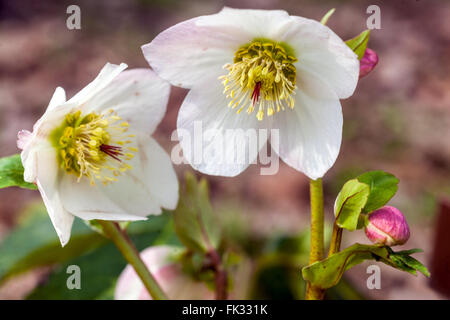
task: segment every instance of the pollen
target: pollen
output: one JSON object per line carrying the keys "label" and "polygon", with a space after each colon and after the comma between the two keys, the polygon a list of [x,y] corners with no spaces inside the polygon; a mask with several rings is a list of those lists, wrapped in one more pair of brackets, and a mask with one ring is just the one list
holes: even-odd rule
{"label": "pollen", "polygon": [[228,106],[233,109],[239,114],[244,108],[249,115],[257,109],[256,116],[259,121],[263,120],[265,114],[271,116],[278,112],[287,108],[294,109],[294,97],[296,86],[296,69],[294,65],[297,60],[290,52],[289,48],[283,44],[263,39],[256,39],[236,51],[233,64],[227,64],[223,67],[228,70],[228,74],[219,77],[224,86],[224,93],[229,100]]}
{"label": "pollen", "polygon": [[97,180],[104,184],[108,184],[118,180],[117,177],[126,171],[132,168],[127,162],[132,159],[138,150],[132,141],[134,136],[127,133],[129,127],[129,123],[125,121],[111,109],[103,114],[91,113],[83,115],[81,111],[78,111],[67,114],[62,124],[51,133],[51,139],[53,146],[57,149],[58,159],[60,166],[66,173],[76,175],[79,181],[84,177],[88,178],[91,185],[95,185]]}

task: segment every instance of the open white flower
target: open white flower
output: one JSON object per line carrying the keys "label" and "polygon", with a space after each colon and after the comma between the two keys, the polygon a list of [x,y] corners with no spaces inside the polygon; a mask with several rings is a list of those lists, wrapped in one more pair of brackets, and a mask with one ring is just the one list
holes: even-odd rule
{"label": "open white flower", "polygon": [[35,124],[32,133],[25,131],[19,132],[18,146],[23,150],[21,156],[24,168],[24,181],[36,183],[43,199],[52,222],[63,246],[69,241],[74,215],[85,220],[97,219],[121,221],[144,220],[147,215],[161,213],[161,207],[175,209],[178,199],[178,182],[169,157],[161,147],[150,136],[164,116],[171,86],[148,69],[134,69],[122,72],[128,66],[125,64],[115,65],[107,63],[94,80],[67,102],[64,89],[58,87],[55,92],[44,115]]}
{"label": "open white flower", "polygon": [[[357,84],[359,72],[359,59],[332,30],[316,21],[291,15],[284,11],[246,10],[225,8],[217,14],[198,17],[178,24],[162,32],[150,43],[142,47],[144,55],[154,70],[163,78],[175,85],[191,89],[180,108],[177,127],[193,133],[195,121],[202,121],[204,131],[214,129],[219,133],[231,129],[270,129],[278,129],[280,142],[278,154],[286,163],[313,179],[321,177],[334,164],[340,148],[342,132],[342,112],[339,100],[351,96]],[[184,154],[193,167],[202,172],[214,175],[233,176],[239,174],[251,163],[255,161],[257,154],[248,152],[251,140],[238,134],[226,135],[228,145],[233,145],[232,149],[223,147],[222,140],[225,134],[217,134],[203,140],[202,152],[209,159],[200,163],[192,163],[192,146],[189,139],[180,141]],[[245,163],[226,158],[247,159]],[[219,165],[225,158],[227,165]]]}

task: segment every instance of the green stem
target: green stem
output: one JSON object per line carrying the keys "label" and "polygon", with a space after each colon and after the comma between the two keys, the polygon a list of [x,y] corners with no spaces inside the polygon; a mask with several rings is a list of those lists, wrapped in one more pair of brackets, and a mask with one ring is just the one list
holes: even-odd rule
{"label": "green stem", "polygon": [[338,226],[336,222],[335,221],[331,238],[330,247],[328,255],[329,256],[340,251],[340,247],[342,238],[342,235],[343,229]]}
{"label": "green stem", "polygon": [[[310,192],[311,214],[311,232],[310,241],[311,239],[310,249],[309,264],[322,260],[324,253],[324,220],[323,197],[322,179],[315,180],[310,180]],[[324,290],[309,283],[308,282],[306,292],[306,300],[319,300],[323,299]]]}
{"label": "green stem", "polygon": [[144,285],[154,300],[166,300],[168,299],[142,260],[136,248],[129,238],[125,231],[123,231],[117,223],[109,221],[97,220],[97,221],[102,227],[104,232],[114,243],[123,256],[134,269],[142,281]]}

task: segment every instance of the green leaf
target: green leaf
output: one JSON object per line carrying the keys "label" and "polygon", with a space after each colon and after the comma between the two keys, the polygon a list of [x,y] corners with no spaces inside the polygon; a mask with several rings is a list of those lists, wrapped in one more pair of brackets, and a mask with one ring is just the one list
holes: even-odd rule
{"label": "green leaf", "polygon": [[406,251],[394,252],[390,247],[374,245],[365,245],[356,243],[342,251],[334,254],[323,260],[314,263],[302,269],[303,278],[313,284],[318,286],[323,289],[327,289],[336,285],[340,280],[345,271],[366,260],[374,260],[382,262],[397,269],[416,275],[416,270],[421,271],[424,275],[429,276],[428,269],[415,259],[409,256],[410,253],[419,252],[415,249]]}
{"label": "green leaf", "polygon": [[345,42],[357,55],[359,60],[361,60],[365,53],[370,35],[370,30],[365,30],[357,36],[353,38],[346,41]]}
{"label": "green leaf", "polygon": [[366,204],[370,190],[368,185],[355,179],[353,179],[346,182],[337,197],[335,207],[335,214],[337,223],[339,227],[347,229],[351,231],[355,230],[357,227],[360,214]]}
{"label": "green leaf", "polygon": [[62,248],[60,242],[43,205],[32,205],[28,210],[26,217],[4,240],[0,246],[0,282],[12,276],[29,270],[35,267],[54,264],[72,258],[98,246],[106,241],[102,236],[94,233],[80,220],[76,219],[73,226],[71,239],[66,247]]}
{"label": "green leaf", "polygon": [[313,284],[318,286],[323,289],[327,289],[336,285],[340,280],[345,271],[356,265],[361,263],[365,260],[381,260],[390,264],[388,259],[389,253],[387,247],[383,247],[371,245],[363,245],[357,243],[342,251],[332,255],[324,260],[316,262],[302,269],[303,278]]}
{"label": "green leaf", "polygon": [[[108,242],[106,244],[68,261],[63,264],[52,273],[47,282],[36,288],[28,297],[28,299],[59,299],[68,300],[81,299],[85,300],[98,299],[112,299],[117,278],[124,269],[127,263],[123,257],[112,243]],[[131,239],[139,251],[153,245],[164,243],[174,245],[180,245],[176,238],[173,228],[171,216],[167,214],[159,216],[151,216],[148,220],[131,223],[127,230]],[[68,266],[75,265],[80,266],[81,274],[81,290],[68,290],[66,282],[69,276],[66,272]],[[168,237],[168,227],[172,236]]]}
{"label": "green leaf", "polygon": [[[80,219],[75,219],[72,229],[70,242],[62,249],[60,242],[43,205],[39,203],[38,205],[32,205],[25,213],[25,217],[19,224],[4,240],[0,246],[0,283],[8,278],[29,270],[36,267],[51,265],[64,262],[108,243],[109,241],[98,233],[94,232]],[[148,220],[131,223],[127,230],[130,235],[136,235],[148,233],[164,233],[166,226],[171,220],[169,214],[165,213],[159,216],[151,216]],[[170,242],[174,242],[175,236],[172,228],[171,233],[171,237],[166,236],[166,243]]]}
{"label": "green leaf", "polygon": [[399,181],[395,176],[389,173],[382,171],[372,171],[363,174],[357,177],[357,180],[370,186],[370,193],[366,204],[364,208],[362,212],[369,213],[383,206],[394,196],[398,189],[398,185]]}
{"label": "green leaf", "polygon": [[329,10],[323,17],[320,22],[321,24],[325,25],[327,24],[330,17],[332,16],[336,9],[334,8],[333,8]]}
{"label": "green leaf", "polygon": [[391,251],[390,254],[390,258],[394,261],[399,265],[401,265],[411,270],[410,273],[416,274],[416,270],[420,272],[424,275],[430,278],[430,274],[428,270],[421,262],[410,256],[411,254],[419,252],[420,252],[424,251],[420,249],[410,249],[412,250],[407,250],[396,252]]}
{"label": "green leaf", "polygon": [[178,206],[174,213],[174,220],[175,230],[182,243],[188,248],[192,250],[204,253],[212,249],[217,249],[220,241],[220,229],[209,200],[208,184],[204,179],[198,182],[192,174],[188,173],[185,179],[185,191],[181,196]]}
{"label": "green leaf", "polygon": [[0,158],[0,189],[13,186],[17,186],[23,188],[31,189],[36,190],[37,188],[34,184],[25,182],[23,177],[24,170],[19,153],[8,157]]}

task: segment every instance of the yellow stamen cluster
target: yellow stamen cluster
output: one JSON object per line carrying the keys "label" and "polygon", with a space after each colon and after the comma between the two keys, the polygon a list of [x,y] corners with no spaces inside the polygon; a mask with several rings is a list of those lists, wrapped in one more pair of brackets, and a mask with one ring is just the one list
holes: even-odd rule
{"label": "yellow stamen cluster", "polygon": [[97,114],[93,112],[86,115],[82,115],[81,110],[67,114],[62,125],[54,130],[51,135],[51,139],[54,146],[58,152],[58,159],[62,169],[70,174],[74,174],[78,176],[78,182],[84,176],[88,178],[91,184],[95,186],[95,179],[105,184],[115,181],[120,174],[132,168],[126,161],[131,160],[138,150],[133,145],[132,139],[135,135],[127,134],[129,124],[121,119],[113,110],[110,110],[103,114]]}
{"label": "yellow stamen cluster", "polygon": [[256,40],[242,47],[235,53],[234,64],[227,64],[223,67],[229,71],[228,74],[220,77],[224,86],[224,93],[230,100],[229,105],[232,109],[236,109],[239,114],[246,106],[248,114],[252,113],[257,105],[258,106],[257,119],[262,120],[265,113],[269,116],[288,107],[294,109],[294,100],[292,96],[295,92],[296,86],[296,69],[294,65],[297,60],[293,55],[289,54],[287,48],[281,44],[273,42],[269,40]]}

